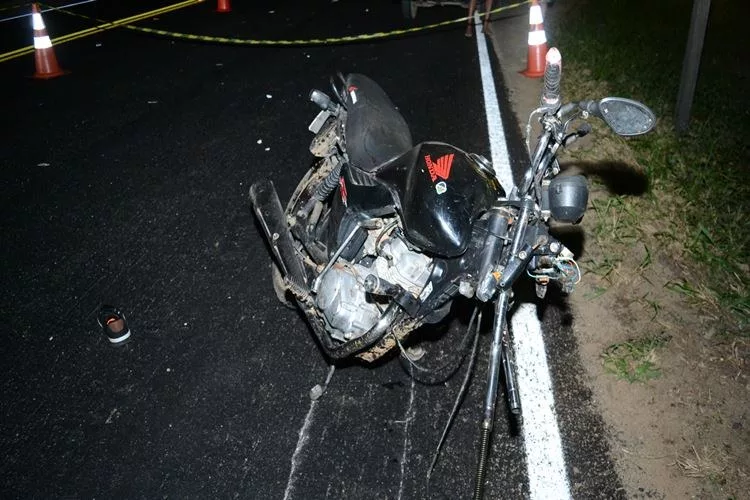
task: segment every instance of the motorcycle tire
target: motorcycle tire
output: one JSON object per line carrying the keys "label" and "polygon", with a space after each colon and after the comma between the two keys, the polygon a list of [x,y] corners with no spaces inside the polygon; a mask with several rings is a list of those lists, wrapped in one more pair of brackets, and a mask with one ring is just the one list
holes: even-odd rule
{"label": "motorcycle tire", "polygon": [[[298,184],[285,208],[285,216],[289,217],[293,212],[299,198],[312,182],[319,183],[327,176],[331,169],[326,167],[326,163],[322,161],[312,166],[306,173]],[[284,282],[282,275],[277,263],[274,261],[271,265],[271,275],[273,288],[276,296],[280,303],[286,307],[292,309],[296,309],[296,304]],[[295,241],[295,245],[300,249],[301,245]]]}

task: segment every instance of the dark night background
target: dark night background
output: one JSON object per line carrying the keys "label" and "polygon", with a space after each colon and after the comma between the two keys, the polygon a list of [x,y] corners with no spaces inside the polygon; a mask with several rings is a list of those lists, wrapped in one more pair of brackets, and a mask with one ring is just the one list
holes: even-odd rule
{"label": "dark night background", "polygon": [[[176,40],[116,29],[54,47],[58,62],[70,74],[50,81],[35,81],[32,54],[0,64],[5,97],[0,122],[3,133],[1,153],[0,360],[2,367],[0,494],[6,498],[227,498],[282,498],[289,482],[291,460],[310,404],[309,389],[324,380],[329,369],[301,317],[278,303],[270,285],[269,256],[248,205],[248,188],[256,179],[272,178],[285,201],[311,162],[307,126],[317,110],[306,98],[313,86],[328,91],[328,78],[337,71],[366,73],[380,83],[407,119],[415,141],[440,140],[489,156],[475,41],[464,39],[462,25],[381,41],[329,46],[285,47],[243,47]],[[461,381],[459,376],[438,387],[414,384],[396,358],[374,367],[352,363],[339,366],[324,397],[317,402],[308,442],[299,457],[293,492],[297,498],[425,498],[425,473]],[[140,25],[181,32],[264,39],[296,39],[385,31],[409,26],[398,2],[348,1],[272,2],[235,2],[231,14],[217,14],[211,1],[147,20]],[[620,494],[602,444],[587,433],[599,421],[582,419],[586,390],[569,380],[559,409],[570,471],[593,497],[611,498]],[[480,353],[477,374],[433,476],[433,498],[465,498],[472,489],[486,356]],[[528,496],[522,438],[512,434],[502,410],[498,415],[487,497]],[[102,303],[116,304],[125,312],[134,336],[126,346],[112,347],[96,325],[96,312]],[[563,304],[544,311],[549,339],[558,345],[557,369],[576,363]],[[156,2],[99,2],[75,8],[75,12],[110,21],[167,4]],[[29,18],[0,24],[2,52],[32,43]],[[52,38],[91,26],[88,21],[49,11],[43,15]],[[464,326],[459,320],[429,346],[437,358],[461,337]],[[462,16],[463,8],[420,9],[419,25]],[[504,89],[495,67],[501,103]],[[487,335],[480,344],[486,354]]]}

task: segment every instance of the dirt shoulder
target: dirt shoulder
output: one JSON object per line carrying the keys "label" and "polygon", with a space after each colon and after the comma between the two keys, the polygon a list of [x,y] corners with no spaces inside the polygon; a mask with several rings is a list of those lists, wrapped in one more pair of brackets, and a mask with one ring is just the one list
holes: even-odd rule
{"label": "dirt shoulder", "polygon": [[[747,371],[750,350],[746,342],[725,340],[714,328],[719,312],[697,308],[687,294],[681,292],[679,283],[701,271],[692,265],[673,241],[664,238],[675,215],[667,193],[645,180],[645,170],[633,159],[626,142],[595,126],[595,133],[566,156],[565,167],[582,171],[593,185],[589,207],[582,224],[587,239],[577,258],[585,272],[581,283],[569,299],[576,318],[573,326],[586,379],[607,426],[612,457],[629,498],[750,498],[750,382]],[[524,130],[529,111],[537,107],[541,82],[518,74],[527,64],[528,13],[519,11],[493,21],[493,41],[519,127]],[[607,85],[592,81],[581,90],[592,92],[589,98],[602,97]],[[640,217],[639,210],[652,210],[653,198],[665,200],[655,217]],[[560,3],[545,11],[545,23],[553,23],[564,6]],[[612,186],[641,186],[623,194]]]}

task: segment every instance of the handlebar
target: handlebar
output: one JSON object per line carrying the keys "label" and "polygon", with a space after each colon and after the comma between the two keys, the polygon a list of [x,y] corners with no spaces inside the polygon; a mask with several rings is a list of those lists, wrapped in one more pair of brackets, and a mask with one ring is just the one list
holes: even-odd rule
{"label": "handlebar", "polygon": [[582,102],[577,103],[578,108],[583,111],[587,112],[593,116],[601,118],[602,116],[601,111],[599,105],[599,101],[593,100],[580,101]]}
{"label": "handlebar", "polygon": [[601,111],[599,107],[599,102],[595,100],[584,100],[586,101],[575,102],[571,102],[564,105],[557,111],[557,116],[563,117],[574,111],[579,110],[587,112],[591,115],[597,117],[601,117]]}

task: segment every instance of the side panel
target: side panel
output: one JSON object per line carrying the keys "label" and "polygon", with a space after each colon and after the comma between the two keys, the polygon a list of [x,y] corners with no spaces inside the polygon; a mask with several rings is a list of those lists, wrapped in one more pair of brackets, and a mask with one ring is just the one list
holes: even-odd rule
{"label": "side panel", "polygon": [[394,211],[394,202],[388,189],[371,177],[368,173],[348,167],[344,167],[340,181],[338,196],[342,197],[346,196],[346,204],[349,208],[375,216]]}
{"label": "side panel", "polygon": [[[330,256],[345,239],[361,218],[376,217],[395,212],[394,202],[391,194],[388,189],[366,173],[345,166],[342,171],[338,186],[333,195],[327,235],[327,243]],[[351,258],[356,249],[365,240],[356,237],[354,242],[348,246],[347,250],[342,254],[344,258]]]}

